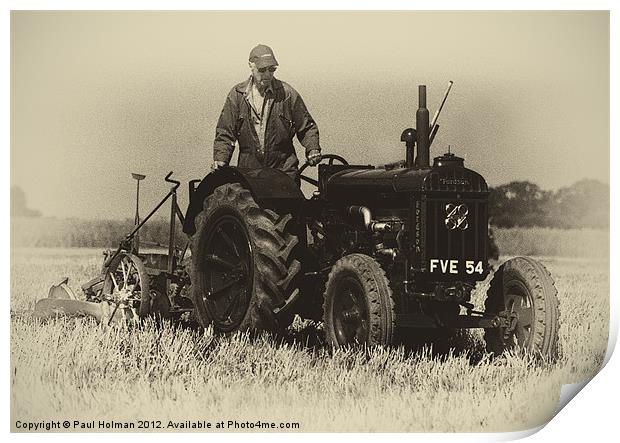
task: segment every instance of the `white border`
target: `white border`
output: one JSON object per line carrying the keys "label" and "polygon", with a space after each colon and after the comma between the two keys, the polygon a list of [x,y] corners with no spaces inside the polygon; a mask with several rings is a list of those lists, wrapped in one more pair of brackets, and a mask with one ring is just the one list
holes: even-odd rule
{"label": "white border", "polygon": [[[531,437],[532,441],[579,440],[598,440],[616,434],[618,383],[615,375],[619,369],[618,357],[610,358],[617,339],[618,321],[618,287],[617,274],[610,273],[610,294],[617,294],[611,298],[610,337],[606,359],[608,364],[586,389],[540,432]],[[76,1],[19,1],[9,0],[2,16],[2,35],[1,56],[3,61],[2,84],[5,100],[2,110],[2,145],[4,185],[1,192],[4,208],[8,211],[10,180],[10,101],[5,99],[10,97],[10,10],[46,10],[95,9],[138,10],[146,9],[165,10],[232,10],[237,9],[256,10],[257,1],[229,0],[225,2],[209,2],[193,0],[161,1],[121,1],[117,0],[84,2]],[[587,1],[568,0],[560,1],[541,0],[509,1],[502,2],[488,1],[461,2],[444,0],[430,2],[385,0],[380,2],[364,0],[355,3],[356,9],[371,10],[443,10],[463,10],[464,6],[471,10],[611,10],[611,122],[618,122],[618,86],[613,80],[618,78],[618,9],[615,2],[599,0]],[[501,441],[524,437],[531,432],[503,434],[441,434],[389,435],[393,438],[402,438],[429,441]],[[341,10],[349,8],[348,3],[338,0],[316,0],[309,4],[297,4],[281,1],[271,1],[266,5],[260,4],[262,10]],[[2,228],[7,244],[2,254],[2,280],[5,284],[4,299],[5,305],[4,318],[8,318],[10,285],[9,261],[10,255],[10,225],[6,215],[2,220]],[[2,361],[2,372],[5,376],[3,386],[3,410],[5,418],[2,422],[2,429],[8,433],[10,395],[9,360],[5,357]],[[618,201],[611,198],[611,269],[617,269],[618,259],[617,247]],[[611,124],[611,169],[618,165],[618,136],[617,125]],[[241,437],[261,441],[292,437],[285,434],[254,434]],[[230,438],[229,434],[184,434],[181,438],[199,439]],[[9,325],[2,328],[3,357],[9,355]],[[85,435],[75,434],[46,435],[42,438],[83,439]],[[611,173],[611,195],[618,196],[618,179]],[[291,438],[298,440],[315,440],[317,435],[298,434]],[[10,438],[23,439],[37,438],[38,435],[11,434]],[[111,438],[109,434],[92,434],[87,437],[95,440]],[[360,438],[354,434],[346,436],[339,434],[329,436],[335,438]],[[112,438],[136,438],[127,433]],[[382,438],[386,437],[372,435],[367,438]]]}

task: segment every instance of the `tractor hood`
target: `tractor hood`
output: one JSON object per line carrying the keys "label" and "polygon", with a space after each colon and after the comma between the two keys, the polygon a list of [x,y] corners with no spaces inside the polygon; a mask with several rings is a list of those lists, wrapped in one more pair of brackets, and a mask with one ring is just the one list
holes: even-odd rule
{"label": "tractor hood", "polygon": [[326,180],[326,191],[329,196],[342,197],[346,195],[362,197],[368,193],[374,194],[404,193],[432,191],[469,192],[488,192],[488,187],[483,177],[478,173],[463,166],[463,159],[456,157],[452,154],[434,158],[433,166],[429,168],[408,168],[388,169],[367,167],[367,168],[344,169],[333,174]]}

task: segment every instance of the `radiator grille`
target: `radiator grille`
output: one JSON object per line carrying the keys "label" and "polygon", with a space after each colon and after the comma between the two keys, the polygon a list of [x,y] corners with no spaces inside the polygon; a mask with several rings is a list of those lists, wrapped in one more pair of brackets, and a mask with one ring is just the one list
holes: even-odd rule
{"label": "radiator grille", "polygon": [[[470,260],[486,262],[487,254],[488,205],[485,198],[468,198],[430,197],[422,200],[422,217],[425,221],[423,229],[424,237],[424,245],[421,249],[422,256],[419,263],[423,271],[428,265],[428,259],[459,260]],[[462,205],[466,205],[468,212],[466,217],[467,229],[449,229],[446,225],[446,219],[450,212],[445,208],[449,205]]]}

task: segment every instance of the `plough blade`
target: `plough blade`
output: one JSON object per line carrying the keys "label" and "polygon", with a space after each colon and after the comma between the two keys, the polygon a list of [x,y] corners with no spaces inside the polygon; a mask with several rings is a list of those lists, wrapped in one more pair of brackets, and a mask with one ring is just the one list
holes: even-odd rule
{"label": "plough blade", "polygon": [[53,299],[63,299],[78,300],[75,294],[68,285],[68,276],[57,285],[52,285],[49,290],[48,298]]}
{"label": "plough blade", "polygon": [[73,291],[68,285],[68,276],[58,284],[50,287],[48,297],[40,300],[35,304],[33,316],[40,319],[49,319],[61,316],[70,317],[94,317],[100,324],[104,322],[108,324],[117,323],[123,320],[126,321],[137,318],[136,314],[129,308],[125,307],[120,307],[116,308],[114,304],[107,302],[96,303],[83,300],[79,300]]}
{"label": "plough blade", "polygon": [[137,318],[130,308],[119,308],[115,310],[115,306],[107,302],[97,303],[79,300],[52,298],[46,298],[38,301],[35,305],[33,317],[45,320],[61,316],[70,317],[82,317],[89,316],[94,318],[100,323],[112,324],[124,321],[126,322]]}
{"label": "plough blade", "polygon": [[33,316],[42,319],[47,319],[59,316],[76,317],[90,316],[94,317],[100,322],[104,317],[103,303],[94,303],[85,301],[77,300],[54,298],[46,298],[38,301],[35,306]]}

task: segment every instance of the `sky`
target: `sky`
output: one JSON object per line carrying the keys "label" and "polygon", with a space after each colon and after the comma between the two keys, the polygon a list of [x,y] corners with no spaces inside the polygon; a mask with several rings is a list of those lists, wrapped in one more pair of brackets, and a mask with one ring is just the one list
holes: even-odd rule
{"label": "sky", "polygon": [[[403,128],[414,127],[418,84],[427,84],[429,112],[435,113],[450,79],[455,83],[439,121],[441,128],[431,150],[431,157],[450,150],[465,158],[465,165],[483,174],[492,187],[515,180],[531,180],[545,189],[556,189],[584,178],[595,178],[609,184],[609,15],[607,11],[441,12],[74,12],[15,11],[11,13],[11,184],[24,189],[29,206],[48,216],[94,218],[133,218],[135,186],[130,174],[135,171],[147,175],[141,186],[143,210],[155,205],[168,189],[162,179],[170,170],[181,181],[204,177],[210,169],[215,124],[229,89],[249,76],[247,60],[250,49],[259,42],[272,46],[280,65],[275,76],[291,84],[302,95],[320,130],[323,152],[343,155],[350,163],[379,165],[404,158],[404,144],[399,140]],[[186,185],[180,189],[181,206],[187,205]]]}

